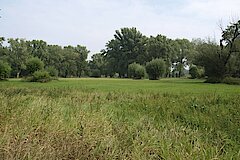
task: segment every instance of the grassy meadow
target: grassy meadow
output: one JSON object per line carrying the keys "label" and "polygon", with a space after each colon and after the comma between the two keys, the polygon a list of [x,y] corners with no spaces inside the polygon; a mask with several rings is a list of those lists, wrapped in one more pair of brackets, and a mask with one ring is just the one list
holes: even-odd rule
{"label": "grassy meadow", "polygon": [[134,159],[139,160],[154,159],[240,159],[240,86],[221,84],[206,84],[201,80],[179,79],[162,79],[158,81],[122,79],[83,79],[61,79],[47,83],[30,83],[12,79],[8,81],[0,82],[0,159]]}

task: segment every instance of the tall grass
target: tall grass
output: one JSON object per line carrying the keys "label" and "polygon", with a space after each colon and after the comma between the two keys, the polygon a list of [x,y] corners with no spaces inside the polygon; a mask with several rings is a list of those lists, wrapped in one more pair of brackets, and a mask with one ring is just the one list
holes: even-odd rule
{"label": "tall grass", "polygon": [[[222,94],[211,91],[205,94],[192,94],[189,92],[184,92],[184,86],[182,92],[157,92],[148,88],[144,90],[119,90],[114,89],[101,91],[101,87],[107,83],[101,85],[100,89],[91,87],[84,86],[84,84],[79,88],[67,86],[51,87],[32,87],[25,87],[26,82],[21,85],[10,85],[11,82],[7,82],[8,87],[0,87],[0,159],[239,159],[240,157],[240,94]],[[124,81],[118,81],[119,85],[124,85]],[[53,86],[61,82],[51,82]],[[171,85],[172,81],[167,84]]]}

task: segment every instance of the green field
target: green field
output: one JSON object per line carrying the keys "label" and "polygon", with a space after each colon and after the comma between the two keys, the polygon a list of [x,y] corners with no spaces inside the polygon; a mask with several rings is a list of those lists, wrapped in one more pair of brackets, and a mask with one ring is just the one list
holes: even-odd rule
{"label": "green field", "polygon": [[119,79],[89,79],[62,79],[48,83],[30,83],[12,79],[8,81],[0,82],[0,159],[138,159],[234,159],[240,159],[240,86],[220,84],[206,84],[201,80],[179,79],[162,79],[158,81]]}

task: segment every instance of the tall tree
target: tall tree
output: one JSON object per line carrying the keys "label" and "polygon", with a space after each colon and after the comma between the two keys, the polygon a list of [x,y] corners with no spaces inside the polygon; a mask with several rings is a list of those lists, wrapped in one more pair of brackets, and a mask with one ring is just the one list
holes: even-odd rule
{"label": "tall tree", "polygon": [[189,40],[185,39],[176,39],[175,42],[176,47],[175,49],[177,50],[175,60],[175,64],[174,62],[176,70],[179,72],[179,76],[180,78],[183,74],[184,67],[185,67],[191,63],[193,52],[194,54],[194,49],[193,45]]}
{"label": "tall tree", "polygon": [[87,57],[90,51],[88,50],[87,49],[85,46],[78,45],[75,47],[75,51],[77,54],[76,58],[77,68],[77,76],[80,77],[81,77],[83,73],[86,69],[87,65]]}
{"label": "tall tree", "polygon": [[170,39],[169,40],[166,36],[160,35],[155,36],[157,37],[150,36],[149,40],[148,38],[147,47],[148,61],[151,61],[152,59],[161,58],[166,60],[169,56],[170,52],[171,52]]}
{"label": "tall tree", "polygon": [[147,42],[147,55],[146,62],[150,61],[153,59],[161,58],[162,59],[166,62],[166,75],[167,77],[170,76],[171,68],[172,68],[172,64],[176,58],[175,59],[176,51],[174,41],[170,39],[165,36],[161,35],[157,35],[156,37],[150,36],[150,37]]}
{"label": "tall tree", "polygon": [[76,60],[77,54],[74,49],[74,47],[69,45],[70,46],[65,46],[63,49],[63,61],[61,62],[61,66],[60,75],[64,77],[70,77],[77,76],[77,65]]}
{"label": "tall tree", "polygon": [[5,38],[4,37],[0,37],[0,47],[2,47],[3,43],[5,40]]}
{"label": "tall tree", "polygon": [[3,62],[1,59],[0,61],[0,80],[7,79],[5,78],[9,77],[10,71],[11,73],[11,67],[7,64],[9,63]]}
{"label": "tall tree", "polygon": [[240,39],[237,39],[235,42],[235,51],[236,51],[231,57],[228,63],[227,67],[227,71],[230,77],[231,76],[240,78],[240,62],[239,64],[240,60]]}
{"label": "tall tree", "polygon": [[47,43],[45,41],[41,40],[33,40],[31,41],[27,41],[27,43],[29,47],[29,51],[30,51],[32,56],[34,57],[38,57],[40,59],[46,64],[50,63],[49,62],[49,59]]}
{"label": "tall tree", "polygon": [[11,64],[12,68],[15,72],[17,78],[19,78],[20,75],[22,70],[24,70],[26,67],[26,60],[30,57],[30,53],[29,53],[27,44],[25,40],[23,39],[14,39],[10,38],[8,41],[9,45],[9,56],[8,56],[10,64]]}
{"label": "tall tree", "polygon": [[58,70],[59,74],[60,73],[62,62],[64,57],[62,51],[63,53],[63,50],[61,46],[55,45],[48,45],[47,48],[49,56],[49,59],[47,63],[45,61],[45,65],[48,67],[53,67]]}
{"label": "tall tree", "polygon": [[197,57],[196,58],[196,62],[194,63],[201,65],[205,68],[205,73],[208,77],[208,81],[211,82],[220,82],[227,76],[234,76],[239,77],[240,73],[240,65],[239,67],[240,53],[240,21],[236,22],[238,23],[230,23],[230,24],[224,31],[222,28],[222,38],[220,41],[220,45],[215,44],[210,42],[201,43],[198,45],[197,49],[199,53]]}
{"label": "tall tree", "polygon": [[104,73],[105,65],[105,61],[104,57],[102,53],[96,53],[98,54],[94,54],[91,58],[92,59],[89,63],[89,66],[91,70],[97,70],[99,71],[101,75],[105,75],[107,73]]}
{"label": "tall tree", "polygon": [[[224,71],[223,75],[228,74],[232,70],[234,69],[230,68],[234,66],[233,63],[236,63],[236,59],[238,59],[240,53],[240,49],[239,45],[240,41],[240,20],[239,20],[235,23],[230,23],[225,30],[222,27],[222,37],[220,41],[220,44],[221,50],[219,53],[219,59],[222,59],[223,63]],[[237,63],[239,63],[238,61]]]}
{"label": "tall tree", "polygon": [[0,59],[6,62],[8,62],[8,51],[7,47],[2,44],[5,42],[5,38],[4,37],[0,37]]}
{"label": "tall tree", "polygon": [[113,39],[107,43],[106,48],[106,53],[105,57],[108,59],[109,65],[113,70],[115,72],[119,73],[120,77],[122,77],[127,74],[127,69],[128,65],[134,62],[137,62],[141,64],[144,63],[144,54],[146,53],[145,49],[146,41],[146,37],[141,34],[136,28],[123,28],[121,29],[116,31],[116,32]]}

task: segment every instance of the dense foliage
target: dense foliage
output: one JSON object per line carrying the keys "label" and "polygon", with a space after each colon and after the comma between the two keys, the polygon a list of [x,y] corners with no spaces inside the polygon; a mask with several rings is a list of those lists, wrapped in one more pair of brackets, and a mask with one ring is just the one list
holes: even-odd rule
{"label": "dense foliage", "polygon": [[7,78],[8,77],[9,77],[11,70],[11,68],[7,63],[0,60],[0,80],[3,80]]}
{"label": "dense foliage", "polygon": [[[58,75],[62,77],[79,77],[83,75],[87,67],[87,63],[86,59],[89,52],[86,47],[78,45],[75,47],[71,46],[67,46],[63,47],[56,45],[48,45],[45,41],[41,40],[35,40],[29,41],[22,39],[13,39],[11,38],[6,41],[5,38],[1,38],[0,42],[0,59],[5,61],[10,65],[12,69],[11,74],[12,77],[19,77],[26,76],[33,73],[35,71],[43,69],[43,63],[45,68],[50,71],[52,75],[56,76]],[[4,40],[7,44],[5,47],[3,44]]]}
{"label": "dense foliage", "polygon": [[226,29],[222,31],[222,38],[219,45],[215,43],[211,42],[197,42],[196,46],[198,53],[196,56],[195,63],[204,67],[205,68],[205,72],[208,77],[208,81],[211,82],[220,82],[226,77],[240,77],[240,67],[239,63],[240,57],[240,20],[236,23],[230,23],[230,25]]}
{"label": "dense foliage", "polygon": [[46,68],[47,73],[48,72],[51,77],[58,77],[58,70],[52,66],[50,66]]}
{"label": "dense foliage", "polygon": [[120,78],[121,77],[126,77],[127,73],[128,65],[134,62],[136,62],[142,64],[144,63],[145,49],[145,45],[147,41],[147,38],[140,33],[136,28],[123,28],[119,31],[117,30],[115,34],[113,39],[108,42],[106,46],[106,50],[104,51],[106,60],[108,63],[109,71],[109,76],[110,74],[119,73]]}
{"label": "dense foliage", "polygon": [[203,68],[197,67],[196,65],[192,65],[189,70],[189,74],[190,74],[192,79],[199,78],[204,78],[205,74],[204,76],[204,72]]}
{"label": "dense foliage", "polygon": [[128,66],[128,77],[131,78],[136,79],[140,79],[144,78],[145,74],[145,70],[144,66],[141,65],[136,63],[136,62],[133,63]]}
{"label": "dense foliage", "polygon": [[189,74],[192,76],[190,77],[194,79],[197,78],[199,75],[197,66],[193,65],[195,66],[191,66],[190,70],[189,68]]}
{"label": "dense foliage", "polygon": [[162,78],[164,74],[166,69],[165,62],[161,59],[153,59],[153,60],[147,63],[146,66],[146,71],[148,74],[150,80],[156,80],[160,78],[161,76]]}
{"label": "dense foliage", "polygon": [[44,67],[44,63],[38,58],[35,57],[30,59],[26,62],[26,69],[29,74],[33,74],[35,71],[42,70]]}
{"label": "dense foliage", "polygon": [[30,76],[30,81],[33,82],[46,82],[51,81],[51,77],[48,72],[43,70],[38,70],[40,71],[35,71],[32,76],[31,78]]}
{"label": "dense foliage", "polygon": [[186,66],[191,62],[192,54],[195,53],[193,45],[189,40],[185,39],[178,39],[174,40],[170,39],[165,36],[161,35],[147,37],[143,35],[140,31],[136,30],[136,28],[122,28],[121,31],[117,30],[114,36],[114,38],[107,43],[106,48],[101,55],[104,55],[105,62],[105,66],[106,74],[110,76],[118,72],[120,77],[126,77],[128,70],[128,65],[135,62],[141,65],[147,65],[145,64],[153,59],[161,58],[165,61],[166,69],[164,76],[168,77],[175,76],[177,71],[177,76],[184,76],[184,71]]}

